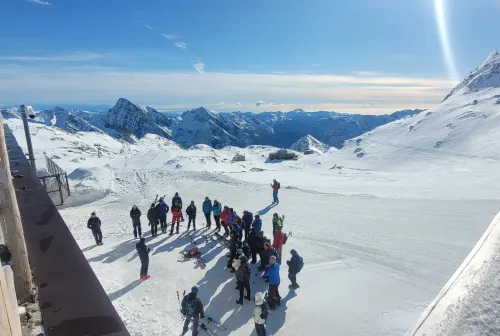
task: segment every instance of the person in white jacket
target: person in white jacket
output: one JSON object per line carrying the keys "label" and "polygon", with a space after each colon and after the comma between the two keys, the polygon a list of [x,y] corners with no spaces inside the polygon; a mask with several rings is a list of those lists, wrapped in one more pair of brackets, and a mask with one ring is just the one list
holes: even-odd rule
{"label": "person in white jacket", "polygon": [[260,292],[256,292],[254,299],[255,305],[253,315],[255,325],[255,329],[258,336],[266,336],[266,332],[265,323],[268,316],[269,309],[266,301],[264,298],[264,294]]}

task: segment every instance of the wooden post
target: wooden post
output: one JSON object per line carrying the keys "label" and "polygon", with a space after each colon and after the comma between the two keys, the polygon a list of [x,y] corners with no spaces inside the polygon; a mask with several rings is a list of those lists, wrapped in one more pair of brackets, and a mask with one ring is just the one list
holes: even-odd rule
{"label": "wooden post", "polygon": [[11,172],[3,126],[3,120],[0,116],[0,225],[3,232],[5,242],[12,254],[12,267],[13,271],[17,297],[20,303],[27,302],[31,300],[33,285],[31,271],[28,259],[28,255],[24,238],[24,233],[12,179]]}
{"label": "wooden post", "polygon": [[11,298],[8,287],[5,275],[2,267],[0,265],[0,335],[11,336],[22,336],[21,330],[20,321],[17,311],[14,311],[11,302]]}

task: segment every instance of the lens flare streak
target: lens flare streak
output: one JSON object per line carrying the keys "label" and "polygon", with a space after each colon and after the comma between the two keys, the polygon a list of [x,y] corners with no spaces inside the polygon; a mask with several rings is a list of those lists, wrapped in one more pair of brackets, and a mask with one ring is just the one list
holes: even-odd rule
{"label": "lens flare streak", "polygon": [[459,81],[459,77],[449,37],[448,28],[446,24],[445,9],[445,0],[434,0],[436,22],[440,39],[441,46],[441,50],[443,54],[447,69],[451,80],[455,82]]}

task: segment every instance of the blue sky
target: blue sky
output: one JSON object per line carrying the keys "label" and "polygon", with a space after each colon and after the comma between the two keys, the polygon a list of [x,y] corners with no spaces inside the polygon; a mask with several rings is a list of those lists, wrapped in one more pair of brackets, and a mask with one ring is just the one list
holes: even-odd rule
{"label": "blue sky", "polygon": [[[384,113],[403,108],[431,107],[442,99],[455,83],[482,62],[491,51],[500,48],[498,33],[500,29],[500,0],[338,0],[252,0],[148,0],[1,0],[0,9],[3,15],[0,36],[0,104],[112,104],[120,97],[126,97],[137,103],[156,107],[162,110],[184,110],[203,105],[218,110],[240,110],[251,111],[290,110],[300,107],[306,110],[333,110],[341,112]],[[443,53],[443,32],[449,43],[449,54]],[[439,26],[436,13],[441,13],[446,32]]]}

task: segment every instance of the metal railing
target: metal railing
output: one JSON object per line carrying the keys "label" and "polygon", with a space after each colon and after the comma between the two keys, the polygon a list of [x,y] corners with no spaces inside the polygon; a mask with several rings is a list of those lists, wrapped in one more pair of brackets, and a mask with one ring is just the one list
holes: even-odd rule
{"label": "metal railing", "polygon": [[63,170],[51,159],[45,154],[45,158],[47,170],[50,175],[43,176],[39,176],[39,178],[46,191],[48,195],[52,201],[56,206],[63,205],[65,200],[71,195],[67,175],[67,173]]}

